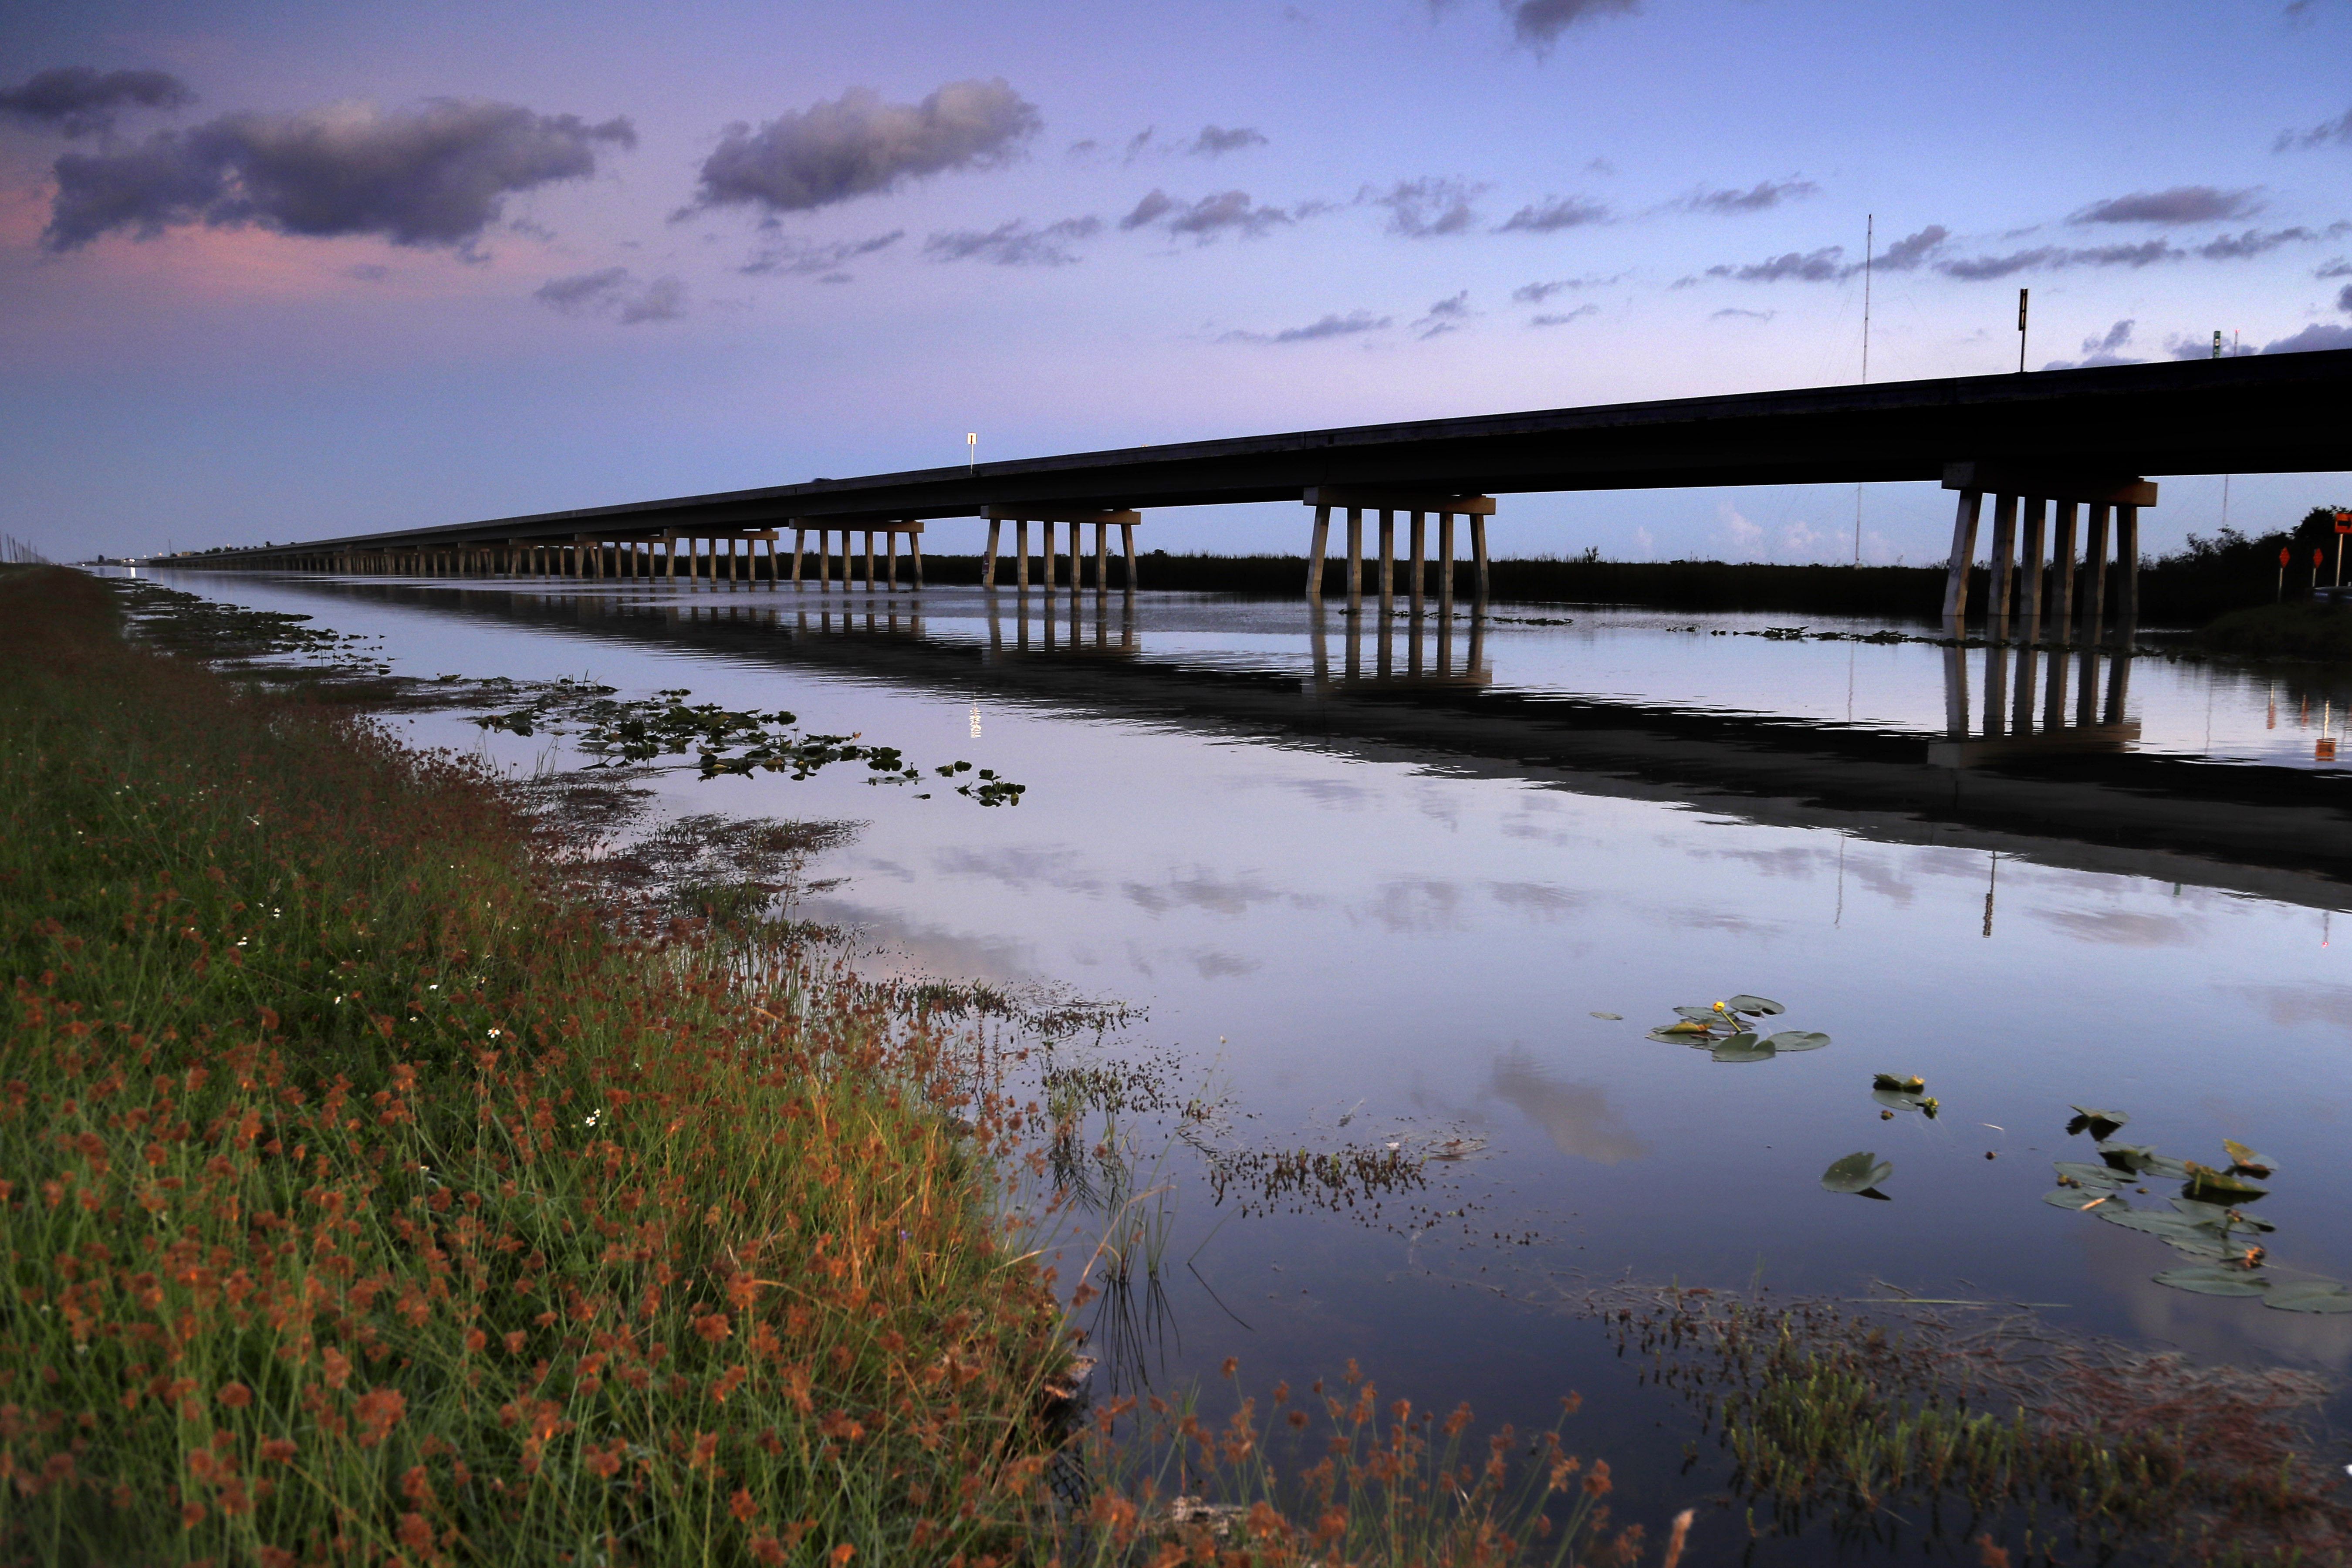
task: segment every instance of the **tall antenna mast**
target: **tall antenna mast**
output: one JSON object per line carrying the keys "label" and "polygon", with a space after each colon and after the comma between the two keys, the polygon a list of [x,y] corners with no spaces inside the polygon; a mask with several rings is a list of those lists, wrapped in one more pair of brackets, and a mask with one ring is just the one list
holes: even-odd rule
{"label": "tall antenna mast", "polygon": [[[1872,299],[1872,268],[1874,248],[1874,214],[1866,215],[1864,314],[1863,327],[1862,359],[1862,382],[1867,384]],[[1861,563],[1863,486],[1857,482],[1856,497],[1853,564],[1858,567]]]}

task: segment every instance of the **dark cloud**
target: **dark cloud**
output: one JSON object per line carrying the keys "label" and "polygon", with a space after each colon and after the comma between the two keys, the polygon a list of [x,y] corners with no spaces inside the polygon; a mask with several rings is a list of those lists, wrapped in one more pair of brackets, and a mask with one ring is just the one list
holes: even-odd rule
{"label": "dark cloud", "polygon": [[2315,278],[2325,279],[2339,277],[2352,277],[2352,260],[2338,258],[2315,269]]}
{"label": "dark cloud", "polygon": [[376,234],[401,245],[467,247],[501,214],[505,196],[595,172],[598,143],[633,148],[635,133],[625,118],[592,125],[575,116],[542,116],[511,103],[442,99],[391,113],[367,104],[343,104],[295,115],[229,114],[184,133],[161,132],[137,146],[94,154],[67,153],[54,166],[58,187],[43,242],[51,250],[68,251],[119,228],[147,238],[175,226],[258,226],[304,237]]}
{"label": "dark cloud", "polygon": [[578,317],[603,317],[631,324],[677,320],[686,313],[684,285],[673,276],[641,281],[625,268],[616,267],[551,280],[533,292],[533,297],[562,314]]}
{"label": "dark cloud", "polygon": [[1276,344],[1318,341],[1360,334],[1385,329],[1392,325],[1392,317],[1376,316],[1360,309],[1342,316],[1332,312],[1309,324],[1282,330],[1270,334],[1237,330],[1222,334],[1218,341]]}
{"label": "dark cloud", "polygon": [[1558,279],[1530,283],[1515,289],[1511,297],[1514,301],[1529,304],[1539,304],[1556,293],[1612,284],[1620,280],[1622,275],[1605,278],[1594,275],[1581,278]]}
{"label": "dark cloud", "polygon": [[2296,147],[2314,147],[2332,143],[2342,145],[2352,144],[2352,110],[2348,110],[2345,114],[2300,132],[2289,131],[2280,132],[2274,143],[2274,151],[2284,151]]}
{"label": "dark cloud", "polygon": [[2261,351],[2265,353],[2275,353],[2352,349],[2352,327],[2330,323],[2315,323],[2290,337],[2270,342]]}
{"label": "dark cloud", "polygon": [[1811,181],[1794,178],[1779,182],[1764,181],[1745,191],[1734,188],[1696,192],[1680,204],[1690,210],[1723,216],[1735,216],[1770,209],[1787,201],[1816,194],[1820,188]]}
{"label": "dark cloud", "polygon": [[1423,341],[1448,332],[1460,330],[1465,322],[1475,314],[1468,306],[1468,292],[1466,289],[1453,296],[1433,302],[1422,319],[1413,323],[1413,329]]}
{"label": "dark cloud", "polygon": [[1385,193],[1376,195],[1370,186],[1360,192],[1359,198],[1390,209],[1389,232],[1409,237],[1426,237],[1466,234],[1477,220],[1471,203],[1489,186],[1450,179],[1433,177],[1398,182]]}
{"label": "dark cloud", "polygon": [[2195,223],[2242,218],[2262,209],[2255,189],[2227,191],[2206,185],[2187,185],[2149,193],[2137,193],[2093,204],[2073,214],[2068,221],[2074,224],[2106,223]]}
{"label": "dark cloud", "polygon": [[2160,262],[2181,259],[2188,254],[2160,238],[2136,244],[2079,248],[2044,246],[2001,256],[1988,256],[1938,262],[1935,269],[1953,278],[1973,281],[1998,279],[2025,271],[2063,269],[2074,267],[2127,267],[2136,268]]}
{"label": "dark cloud", "polygon": [[884,250],[904,237],[903,228],[863,239],[815,244],[795,240],[783,241],[755,252],[751,259],[736,270],[746,275],[824,276],[826,280],[847,279],[839,270],[849,261]]}
{"label": "dark cloud", "polygon": [[1709,320],[1740,319],[1769,321],[1778,313],[1772,310],[1758,310],[1738,308],[1724,308],[1712,312]]}
{"label": "dark cloud", "polygon": [[1256,237],[1319,208],[1308,205],[1290,210],[1254,204],[1248,193],[1235,190],[1214,194],[1190,203],[1169,197],[1164,191],[1155,188],[1118,222],[1122,230],[1132,230],[1157,224],[1172,235],[1188,236],[1204,245],[1228,233]]}
{"label": "dark cloud", "polygon": [[2347,284],[2337,295],[2336,302],[2338,310],[2352,314],[2352,284]]}
{"label": "dark cloud", "polygon": [[1131,163],[1148,149],[1154,137],[1156,127],[1148,127],[1129,139],[1124,147],[1124,162]]}
{"label": "dark cloud", "polygon": [[2132,342],[2136,322],[2132,318],[2116,321],[2105,333],[2095,333],[2084,339],[2081,345],[2084,358],[2077,362],[2051,361],[2042,367],[2046,370],[2143,363],[2144,359],[2124,355],[2121,351]]}
{"label": "dark cloud", "polygon": [[1227,153],[1268,143],[1268,137],[1255,129],[1245,127],[1225,128],[1205,124],[1197,137],[1183,144],[1183,151],[1192,154],[1213,158]]}
{"label": "dark cloud", "polygon": [[1940,225],[1929,225],[1891,245],[1873,259],[1875,269],[1898,271],[1915,269],[1948,237],[1948,231]]}
{"label": "dark cloud", "polygon": [[1043,126],[1038,111],[1001,79],[950,82],[914,104],[887,104],[871,89],[859,88],[753,128],[745,122],[730,123],[701,167],[696,200],[687,211],[750,205],[772,213],[809,210],[865,195],[887,193],[911,180],[949,171],[998,167],[1022,155],[1024,145]]}
{"label": "dark cloud", "polygon": [[2251,258],[2289,243],[2315,241],[2322,236],[2307,227],[2295,226],[2266,232],[2250,229],[2235,236],[2223,235],[2196,248],[2196,254],[2205,258],[2217,260]]}
{"label": "dark cloud", "polygon": [[1548,197],[1541,203],[1524,206],[1498,226],[1496,232],[1550,233],[1566,228],[1606,221],[1611,216],[1609,207],[1583,197]]}
{"label": "dark cloud", "polygon": [[1843,264],[1843,247],[1831,246],[1805,253],[1790,252],[1757,263],[1738,266],[1722,265],[1708,268],[1706,276],[1727,278],[1744,282],[1814,281],[1835,281],[1846,277],[1854,269]]}
{"label": "dark cloud", "polygon": [[54,130],[69,138],[110,132],[120,111],[130,108],[173,110],[196,102],[196,95],[176,77],[157,69],[125,69],[102,73],[87,67],[65,67],[38,71],[21,87],[0,92],[0,115]]}
{"label": "dark cloud", "polygon": [[1564,32],[1575,25],[1610,16],[1632,15],[1639,11],[1639,0],[1504,0],[1504,8],[1518,41],[1540,53],[1548,50]]}
{"label": "dark cloud", "polygon": [[1539,314],[1530,318],[1528,323],[1530,327],[1549,327],[1566,324],[1585,317],[1597,315],[1601,310],[1597,304],[1588,302],[1564,313]]}
{"label": "dark cloud", "polygon": [[1078,260],[1069,246],[1099,232],[1103,225],[1097,217],[1085,216],[1056,221],[1041,228],[1032,228],[1024,219],[1011,220],[989,231],[955,231],[932,234],[925,242],[922,253],[939,261],[980,258],[1000,265],[1066,266]]}

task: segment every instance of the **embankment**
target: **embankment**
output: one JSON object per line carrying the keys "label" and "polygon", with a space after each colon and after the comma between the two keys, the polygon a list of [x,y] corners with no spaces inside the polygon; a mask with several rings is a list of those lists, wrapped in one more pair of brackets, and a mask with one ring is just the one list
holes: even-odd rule
{"label": "embankment", "polygon": [[46,568],[0,574],[0,921],[6,984],[0,1055],[0,1197],[8,1274],[0,1322],[0,1562],[432,1563],[928,1561],[1006,1549],[1050,1452],[1041,1388],[1067,1353],[1048,1280],[1008,1248],[994,1199],[1010,1125],[950,1040],[770,937],[646,921],[633,929],[550,876],[557,845],[468,766],[402,750],[380,728],[124,644],[107,589],[83,574]]}

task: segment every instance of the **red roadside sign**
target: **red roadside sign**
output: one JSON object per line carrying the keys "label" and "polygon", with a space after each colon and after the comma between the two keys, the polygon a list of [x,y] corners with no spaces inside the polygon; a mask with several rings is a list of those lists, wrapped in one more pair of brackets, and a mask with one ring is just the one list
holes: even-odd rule
{"label": "red roadside sign", "polygon": [[2335,530],[2340,534],[2352,533],[2352,512],[2337,511],[2334,513]]}

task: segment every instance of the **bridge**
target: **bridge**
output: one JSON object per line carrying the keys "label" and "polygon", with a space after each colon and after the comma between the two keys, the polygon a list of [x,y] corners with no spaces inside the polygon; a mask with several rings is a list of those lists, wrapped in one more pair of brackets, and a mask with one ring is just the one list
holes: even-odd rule
{"label": "bridge", "polygon": [[[850,536],[863,534],[863,584],[877,585],[877,536],[893,586],[902,542],[919,586],[925,523],[961,518],[987,522],[982,583],[996,587],[1003,522],[1016,526],[1015,585],[1031,585],[1030,523],[1045,528],[1041,587],[1054,588],[1057,554],[1067,554],[1074,589],[1086,574],[1078,530],[1094,527],[1094,588],[1109,587],[1108,530],[1120,530],[1126,591],[1138,587],[1133,538],[1145,509],[1279,502],[1313,508],[1306,595],[1321,599],[1332,512],[1347,514],[1347,596],[1360,610],[1365,595],[1364,513],[1379,515],[1375,591],[1386,614],[1401,595],[1416,616],[1433,595],[1446,614],[1457,591],[1485,601],[1489,524],[1500,494],[1737,485],[1937,481],[1958,493],[1945,614],[1963,617],[1985,497],[1993,498],[1988,621],[2068,626],[2078,608],[2088,631],[2137,619],[2137,513],[2158,499],[2145,475],[2330,471],[2352,467],[2352,350],[1829,387],[1438,419],[1181,443],[803,483],[166,557],[154,564],[418,575],[678,579],[693,581],[831,581],[837,538],[844,582],[857,563]],[[1454,542],[1456,518],[1468,524],[1470,582],[1461,584]],[[1399,513],[1410,519],[1410,561],[1398,559],[1392,529]],[[1435,560],[1424,552],[1423,518],[1436,521]],[[788,580],[779,542],[793,532]]]}

